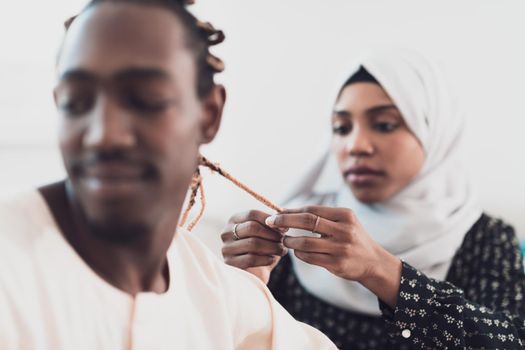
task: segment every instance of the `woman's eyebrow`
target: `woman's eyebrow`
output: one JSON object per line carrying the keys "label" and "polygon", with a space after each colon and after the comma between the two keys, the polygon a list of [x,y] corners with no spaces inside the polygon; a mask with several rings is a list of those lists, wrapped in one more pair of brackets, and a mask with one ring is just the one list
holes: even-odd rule
{"label": "woman's eyebrow", "polygon": [[352,114],[351,112],[343,109],[335,109],[334,111],[333,109],[332,116],[334,117],[347,118],[351,118]]}
{"label": "woman's eyebrow", "polygon": [[372,107],[366,110],[366,112],[365,112],[367,116],[372,116],[385,111],[392,110],[398,111],[398,109],[395,105],[391,104],[386,104],[388,105],[380,105]]}
{"label": "woman's eyebrow", "polygon": [[[372,107],[366,110],[365,113],[368,116],[373,116],[377,114],[385,111],[392,110],[398,111],[398,107],[393,104],[387,104],[385,105],[380,105]],[[350,111],[343,109],[334,109],[332,113],[333,117],[348,118],[352,117],[352,113]]]}

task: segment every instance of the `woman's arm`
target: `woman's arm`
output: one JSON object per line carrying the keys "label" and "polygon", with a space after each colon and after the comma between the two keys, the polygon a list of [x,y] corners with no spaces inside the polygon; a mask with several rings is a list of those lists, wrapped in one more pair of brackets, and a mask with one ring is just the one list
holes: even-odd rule
{"label": "woman's arm", "polygon": [[[403,268],[397,307],[393,309],[382,303],[383,318],[387,321],[389,336],[411,342],[420,341],[430,347],[443,346],[473,349],[483,348],[520,349],[525,346],[525,327],[524,323],[525,307],[524,299],[525,287],[525,276],[521,251],[513,228],[497,220],[484,216],[467,235],[463,244],[457,253],[447,278],[451,283],[432,280],[406,263]],[[410,330],[410,336],[405,339],[402,334],[405,329]],[[418,326],[413,329],[406,327],[414,324]]]}
{"label": "woman's arm", "polygon": [[447,348],[452,349],[522,349],[525,344],[525,328],[523,314],[513,314],[507,308],[511,302],[521,304],[523,295],[516,293],[517,289],[523,291],[523,272],[516,272],[515,283],[501,284],[497,292],[506,295],[514,300],[503,301],[499,306],[492,303],[484,305],[467,300],[462,290],[447,282],[436,281],[426,276],[404,262],[397,305],[394,310],[382,302],[381,307],[389,336],[400,342],[408,342],[423,349]]}
{"label": "woman's arm", "polygon": [[[487,242],[478,242],[478,253],[486,258],[485,264],[493,264],[488,268],[472,260],[464,266],[466,277],[474,282],[473,289],[479,289],[479,299],[466,298],[463,291],[450,283],[433,280],[388,253],[369,237],[350,209],[311,206],[270,217],[264,222],[271,227],[310,229],[320,234],[321,238],[303,237],[286,237],[283,244],[294,251],[296,257],[308,263],[323,267],[339,277],[359,282],[373,292],[383,303],[382,308],[387,321],[389,334],[400,342],[407,342],[420,348],[497,348],[506,349],[521,348],[525,341],[524,307],[523,302],[525,281],[521,253],[514,233],[503,243],[500,234],[493,234],[494,240]],[[489,288],[483,289],[481,283],[490,284]],[[496,249],[499,242],[505,247]],[[490,271],[481,276],[481,271]]]}

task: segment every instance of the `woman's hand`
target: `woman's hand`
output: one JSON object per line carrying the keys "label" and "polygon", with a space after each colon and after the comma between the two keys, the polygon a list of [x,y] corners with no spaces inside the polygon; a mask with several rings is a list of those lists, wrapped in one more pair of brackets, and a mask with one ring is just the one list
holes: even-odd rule
{"label": "woman's hand", "polygon": [[[270,273],[287,251],[283,244],[283,235],[282,231],[276,228],[271,228],[266,225],[265,221],[270,215],[261,211],[256,210],[252,210],[245,213],[238,214],[231,217],[221,236],[223,243],[222,254],[226,263],[250,272],[262,280],[267,285],[270,277]],[[234,226],[237,237],[233,234]]]}
{"label": "woman's hand", "polygon": [[391,307],[395,307],[399,288],[402,262],[383,248],[368,235],[351,209],[316,206],[309,206],[301,209],[287,210],[280,214],[270,216],[265,221],[266,225],[275,229],[282,229],[295,228],[314,231],[322,236],[320,238],[310,237],[286,237],[283,242],[285,247],[293,249],[296,257],[307,263],[323,267],[339,277],[361,283]]}

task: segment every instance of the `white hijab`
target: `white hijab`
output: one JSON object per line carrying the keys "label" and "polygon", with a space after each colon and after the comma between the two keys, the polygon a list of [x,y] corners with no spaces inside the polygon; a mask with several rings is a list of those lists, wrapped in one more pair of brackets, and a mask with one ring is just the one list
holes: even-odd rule
{"label": "white hijab", "polygon": [[[420,173],[407,187],[386,202],[369,205],[359,202],[344,182],[334,158],[328,150],[298,182],[298,186],[285,204],[290,208],[310,204],[349,208],[353,210],[370,236],[390,252],[432,278],[444,280],[455,252],[460,246],[466,233],[479,218],[481,213],[471,187],[462,158],[464,131],[464,118],[442,75],[433,64],[417,53],[405,50],[391,50],[372,54],[361,60],[345,78],[349,78],[362,66],[377,80],[399,109],[408,126],[422,144],[426,157]],[[329,303],[347,310],[373,315],[380,315],[377,297],[360,284],[337,277],[323,268],[305,263],[295,257],[292,252],[293,267],[300,282],[310,293]],[[301,232],[290,230],[289,235],[297,235]]]}

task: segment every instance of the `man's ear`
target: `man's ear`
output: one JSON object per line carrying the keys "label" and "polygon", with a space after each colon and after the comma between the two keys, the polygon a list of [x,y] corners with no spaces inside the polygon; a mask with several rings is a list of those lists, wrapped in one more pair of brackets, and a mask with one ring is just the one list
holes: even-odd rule
{"label": "man's ear", "polygon": [[201,121],[201,143],[206,144],[211,142],[215,137],[219,129],[221,121],[224,106],[226,99],[226,91],[223,85],[214,85],[212,90],[203,100],[203,117]]}

